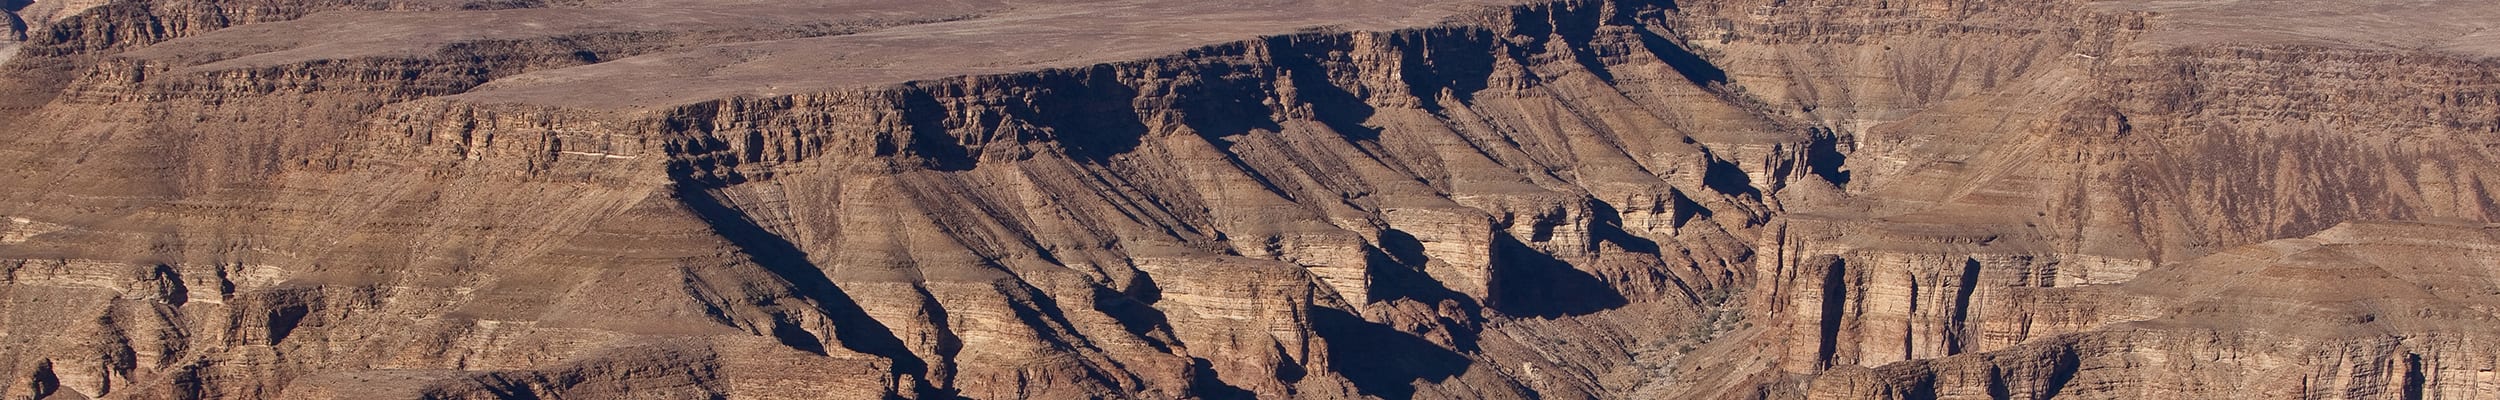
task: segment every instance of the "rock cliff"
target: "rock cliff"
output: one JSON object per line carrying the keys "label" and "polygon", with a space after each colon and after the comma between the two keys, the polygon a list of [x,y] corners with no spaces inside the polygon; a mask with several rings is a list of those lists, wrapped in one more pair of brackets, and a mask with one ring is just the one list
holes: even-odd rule
{"label": "rock cliff", "polygon": [[2300,2],[1970,1],[1266,1],[1219,5],[1115,0],[778,2],[566,1],[3,1],[12,32],[0,48],[0,397],[101,398],[2477,398],[2490,396],[2495,252],[2492,136],[2500,133],[2500,65],[2485,33],[2500,8],[2463,1],[2365,7]]}

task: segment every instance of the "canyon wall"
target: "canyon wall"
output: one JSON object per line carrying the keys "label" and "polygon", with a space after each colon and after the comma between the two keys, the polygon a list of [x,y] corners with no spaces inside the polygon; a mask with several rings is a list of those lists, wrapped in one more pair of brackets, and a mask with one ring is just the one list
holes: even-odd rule
{"label": "canyon wall", "polygon": [[[2005,1],[1576,1],[1388,11],[1315,0],[1209,14],[1206,25],[1262,27],[1151,45],[1035,43],[1047,49],[1114,48],[1060,59],[857,66],[935,30],[978,40],[1064,9],[1189,13],[1186,4],[974,1],[868,13],[736,3],[717,10],[660,1],[524,2],[39,2],[9,10],[20,31],[0,71],[0,333],[0,396],[12,398],[1532,398],[2282,398],[2474,398],[2488,394],[2491,271],[2488,134],[2500,133],[2500,71],[2485,55],[2269,41],[2176,44],[2182,14],[2104,3]],[[304,32],[381,38],[327,46]],[[1269,20],[1266,9],[1345,15]]]}

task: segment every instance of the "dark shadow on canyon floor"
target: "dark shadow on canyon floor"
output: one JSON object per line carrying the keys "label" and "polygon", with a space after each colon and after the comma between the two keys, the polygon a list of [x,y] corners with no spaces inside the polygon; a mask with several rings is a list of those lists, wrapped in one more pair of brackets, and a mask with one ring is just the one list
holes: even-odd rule
{"label": "dark shadow on canyon floor", "polygon": [[1256,394],[1236,386],[1231,385],[1220,380],[1210,361],[1203,358],[1193,358],[1191,381],[1192,393],[1205,399],[1216,400],[1233,400],[1256,399]]}
{"label": "dark shadow on canyon floor", "polygon": [[1816,138],[1809,144],[1805,158],[1809,172],[1818,176],[1838,187],[1846,188],[1851,179],[1851,172],[1846,169],[1847,154],[1839,150],[1841,142],[1829,129],[1816,128]]}
{"label": "dark shadow on canyon floor", "polygon": [[1516,316],[1553,317],[1584,315],[1629,304],[1622,293],[1590,273],[1578,269],[1569,263],[1539,251],[1521,242],[1507,233],[1495,235],[1493,244],[1494,264],[1490,279],[1493,283],[1488,291],[1490,307],[1503,313]]}
{"label": "dark shadow on canyon floor", "polygon": [[1364,394],[1390,399],[1408,399],[1415,395],[1415,387],[1410,383],[1419,379],[1438,383],[1464,372],[1473,361],[1465,356],[1424,339],[1337,309],[1314,306],[1312,320],[1315,331],[1329,342],[1329,361]]}
{"label": "dark shadow on canyon floor", "polygon": [[1739,166],[1731,162],[1714,159],[1706,165],[1704,172],[1704,185],[1714,191],[1733,196],[1753,198],[1759,198],[1763,195],[1759,188],[1755,187],[1751,177]]}

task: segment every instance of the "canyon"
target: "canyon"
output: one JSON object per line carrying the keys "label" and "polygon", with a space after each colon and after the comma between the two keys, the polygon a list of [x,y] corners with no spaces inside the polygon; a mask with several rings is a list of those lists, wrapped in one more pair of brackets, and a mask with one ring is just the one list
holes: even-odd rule
{"label": "canyon", "polygon": [[0,0],[0,333],[0,399],[1628,398],[1775,399],[2500,399],[2500,206],[2486,183],[2500,174],[2500,3],[2463,0],[1264,0],[1220,3],[1129,0],[555,0]]}

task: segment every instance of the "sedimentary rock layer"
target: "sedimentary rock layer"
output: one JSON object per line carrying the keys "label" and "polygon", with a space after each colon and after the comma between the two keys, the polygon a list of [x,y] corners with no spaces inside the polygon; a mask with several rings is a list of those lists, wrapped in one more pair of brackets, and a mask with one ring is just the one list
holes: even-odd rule
{"label": "sedimentary rock layer", "polygon": [[[0,257],[0,395],[15,398],[684,398],[1708,397],[1712,398],[2465,397],[2484,390],[2488,234],[2495,207],[2481,180],[2495,169],[2483,144],[2500,124],[2500,70],[2473,44],[2403,47],[2315,22],[2287,34],[2238,35],[2227,6],[2062,2],[1715,1],[1409,2],[1278,1],[1236,6],[1113,1],[858,2],[820,6],[756,2],[119,1],[11,6],[19,33],[0,55]],[[2428,27],[2473,33],[2474,20]]]}

